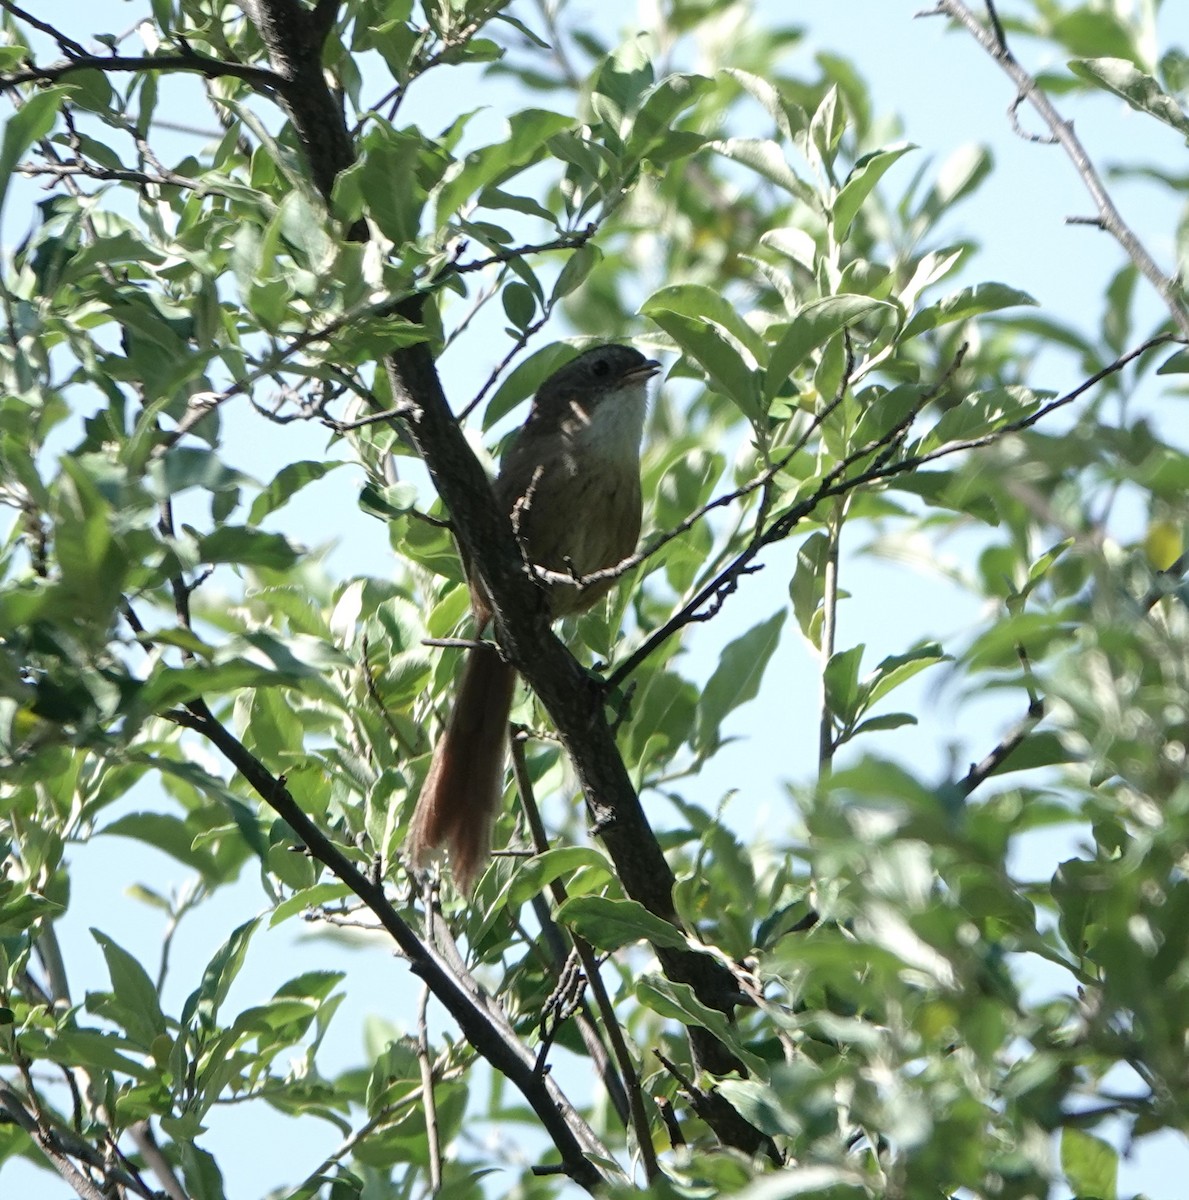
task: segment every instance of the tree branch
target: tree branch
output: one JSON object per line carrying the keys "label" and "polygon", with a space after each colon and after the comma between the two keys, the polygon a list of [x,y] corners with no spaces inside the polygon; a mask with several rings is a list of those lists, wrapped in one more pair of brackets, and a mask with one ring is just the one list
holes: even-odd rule
{"label": "tree branch", "polygon": [[[702,620],[713,614],[736,588],[741,577],[761,569],[754,561],[762,549],[786,537],[828,499],[911,472],[942,458],[991,445],[1009,434],[1027,430],[1157,346],[1188,341],[1169,333],[1153,336],[1105,366],[1071,390],[1045,404],[1031,414],[1005,424],[982,436],[954,441],[927,452],[892,460],[890,451],[902,440],[921,409],[917,406],[891,430],[843,458],[819,482],[813,493],[773,518],[766,528],[756,531],[745,548],[703,586],[604,680],[608,691],[618,686],[665,641],[690,623]],[[853,467],[874,457],[874,466],[850,475]]]}
{"label": "tree branch", "polygon": [[1013,121],[1015,112],[1024,98],[1033,107],[1072,162],[1096,206],[1101,226],[1117,240],[1133,263],[1158,292],[1182,335],[1189,337],[1189,313],[1182,290],[1177,281],[1163,272],[1134,232],[1126,223],[1110,196],[1098,172],[1070,122],[1065,120],[1033,77],[1018,61],[1011,52],[993,3],[986,4],[990,17],[990,27],[983,25],[963,0],[938,0],[935,8],[921,15],[945,15],[961,24],[1011,79],[1018,91],[1018,99],[1012,104]]}
{"label": "tree branch", "polygon": [[263,800],[287,822],[312,855],[352,890],[374,914],[408,960],[412,971],[421,978],[451,1015],[471,1046],[523,1093],[561,1155],[566,1175],[591,1192],[603,1182],[623,1178],[618,1172],[595,1166],[594,1159],[611,1162],[611,1155],[548,1075],[539,1076],[533,1071],[534,1057],[521,1043],[499,1009],[464,990],[447,967],[398,915],[379,884],[357,868],[304,812],[288,790],[284,777],[273,775],[212,713],[204,701],[197,700],[166,715],[169,719],[204,736],[234,766]]}
{"label": "tree branch", "polygon": [[[608,1065],[604,1084],[613,1096],[617,1085],[626,1097],[628,1112],[649,1185],[660,1175],[638,1073],[620,1023],[600,973],[598,961],[590,944],[574,931],[569,930],[570,940],[581,962],[619,1069],[617,1077]],[[550,847],[540,818],[526,762],[523,735],[514,735],[511,741],[513,772],[537,853],[542,854]],[[554,879],[550,886],[554,903],[560,906],[567,898],[566,886],[561,879]],[[554,919],[545,904],[550,923]]]}
{"label": "tree branch", "polygon": [[34,66],[0,76],[0,89],[11,89],[27,83],[50,84],[81,71],[96,70],[107,73],[156,72],[184,72],[197,73],[209,78],[231,77],[243,80],[259,90],[270,93],[278,89],[283,82],[271,71],[205,55],[194,50],[179,54],[131,56],[101,55],[81,55],[44,66]]}
{"label": "tree branch", "polygon": [[0,0],[0,7],[14,16],[53,39],[63,53],[70,57],[86,57],[87,53],[86,48],[53,26],[35,17],[21,8],[11,0]]}
{"label": "tree branch", "polygon": [[[118,1186],[124,1187],[147,1200],[154,1200],[152,1191],[140,1181],[107,1160],[94,1146],[70,1135],[61,1135],[51,1127],[34,1096],[29,1096],[34,1112],[29,1110],[20,1094],[4,1081],[0,1079],[0,1107],[16,1125],[20,1126],[49,1161],[54,1170],[84,1200],[108,1200]],[[79,1159],[102,1173],[103,1183],[99,1184],[79,1169],[71,1159]],[[26,1065],[24,1071],[28,1079],[28,1069]]]}
{"label": "tree branch", "polygon": [[[450,410],[428,345],[419,343],[395,349],[384,362],[395,403],[404,407],[408,431],[454,521],[460,544],[492,599],[496,633],[504,651],[542,701],[574,766],[592,821],[608,849],[626,893],[663,918],[679,926],[672,896],[675,879],[641,806],[617,747],[603,708],[603,693],[550,629],[540,589],[525,570],[508,515],[498,511],[486,476]],[[283,81],[279,92],[299,136],[317,188],[329,200],[335,177],[353,162],[353,151],[342,114],[321,72],[320,49],[308,11],[281,0],[253,0],[247,8],[265,44],[274,71]],[[668,976],[692,986],[703,1003],[730,1013],[737,990],[725,965],[695,951],[656,948]],[[689,1032],[702,1065],[719,1073],[743,1069],[732,1053],[707,1031],[694,1027]],[[416,325],[422,324],[423,297],[414,295],[395,303],[394,312]],[[365,240],[367,229],[360,221],[349,232],[350,237]]]}

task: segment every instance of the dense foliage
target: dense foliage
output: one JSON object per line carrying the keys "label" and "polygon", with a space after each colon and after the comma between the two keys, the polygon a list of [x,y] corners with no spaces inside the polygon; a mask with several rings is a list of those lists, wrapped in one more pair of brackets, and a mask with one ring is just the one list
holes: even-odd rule
{"label": "dense foliage", "polygon": [[[790,70],[800,30],[764,24],[746,4],[666,0],[643,35],[610,44],[606,24],[554,5],[485,0],[153,0],[123,37],[2,0],[8,119],[0,149],[8,246],[0,279],[0,457],[7,522],[0,560],[0,1160],[20,1155],[57,1172],[79,1196],[241,1197],[235,1155],[212,1155],[203,1133],[214,1106],[255,1104],[334,1127],[343,1142],[329,1157],[293,1139],[275,1197],[551,1196],[589,1191],[663,1196],[1114,1197],[1122,1142],[1189,1125],[1188,638],[1181,548],[1189,458],[1151,415],[1184,391],[1189,315],[1178,277],[1123,220],[1062,110],[1102,91],[1183,137],[1189,59],[1158,41],[1160,3],[937,4],[954,54],[991,55],[1019,94],[1011,118],[1052,134],[1088,186],[1098,231],[1123,247],[1093,332],[1045,310],[943,229],[994,168],[985,150],[937,163],[914,150],[843,55]],[[646,437],[646,537],[611,600],[552,635],[475,456],[567,352],[567,340],[632,339],[668,364]],[[401,845],[451,686],[469,604],[455,538],[497,598],[497,639],[525,677],[501,848],[472,898],[410,875]],[[698,785],[783,643],[796,637],[813,650],[821,716],[755,748],[757,770],[781,773],[787,744],[815,745],[815,768],[763,828]],[[319,1053],[345,986],[312,944],[248,1007],[228,998],[264,927],[305,921],[401,967],[408,991],[369,999],[388,1023],[355,1065]],[[981,604],[979,628],[899,645],[878,663],[838,635],[839,603],[879,611],[883,598],[848,586],[851,564],[906,548]],[[72,905],[71,872],[90,855],[113,863],[112,888],[136,882],[138,847],[169,854],[183,888],[138,894],[164,911],[161,963],[141,961],[88,914],[111,979],[79,982],[54,930]],[[929,672],[960,710],[999,696],[982,760],[939,781],[897,749],[897,731],[930,720],[913,680]],[[359,508],[332,513],[318,534],[380,519],[392,554],[337,578],[290,507],[354,470]],[[168,965],[182,1004],[164,999],[170,939],[243,875],[261,886],[212,960]],[[1053,825],[1077,831],[1041,879],[1019,870],[1020,842]],[[756,614],[697,682],[683,659],[749,603]],[[796,549],[780,609],[757,608],[758,572],[784,543]],[[1123,163],[1163,193],[1185,191],[1184,164]],[[263,479],[245,470],[245,439],[267,444],[285,464]]]}

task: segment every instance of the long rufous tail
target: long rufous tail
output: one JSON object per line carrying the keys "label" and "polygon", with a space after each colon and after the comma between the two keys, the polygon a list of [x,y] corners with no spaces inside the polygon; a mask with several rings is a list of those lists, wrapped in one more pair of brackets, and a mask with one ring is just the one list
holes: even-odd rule
{"label": "long rufous tail", "polygon": [[421,865],[430,850],[445,846],[455,883],[467,895],[490,855],[491,831],[502,802],[508,724],[516,678],[515,670],[501,659],[493,645],[468,649],[452,714],[436,745],[430,767],[410,825],[408,843],[413,865]]}

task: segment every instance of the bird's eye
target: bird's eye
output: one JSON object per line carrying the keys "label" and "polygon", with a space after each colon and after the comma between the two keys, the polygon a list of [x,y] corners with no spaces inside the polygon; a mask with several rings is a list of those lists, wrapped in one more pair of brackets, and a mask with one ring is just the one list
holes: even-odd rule
{"label": "bird's eye", "polygon": [[608,375],[610,371],[610,365],[606,359],[600,358],[593,365],[594,374],[599,377],[604,377]]}

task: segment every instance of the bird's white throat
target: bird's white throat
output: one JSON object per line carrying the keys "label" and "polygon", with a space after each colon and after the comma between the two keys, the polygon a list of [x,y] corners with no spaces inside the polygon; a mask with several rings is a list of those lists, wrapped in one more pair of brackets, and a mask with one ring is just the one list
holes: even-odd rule
{"label": "bird's white throat", "polygon": [[590,414],[580,411],[575,405],[573,412],[575,419],[574,442],[581,446],[582,454],[603,460],[620,462],[639,457],[647,408],[647,387],[645,382],[631,384],[604,395]]}

